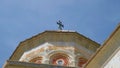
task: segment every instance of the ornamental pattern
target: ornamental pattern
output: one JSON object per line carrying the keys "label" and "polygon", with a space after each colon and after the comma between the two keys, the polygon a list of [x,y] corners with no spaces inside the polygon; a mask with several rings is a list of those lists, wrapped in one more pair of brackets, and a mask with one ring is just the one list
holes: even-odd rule
{"label": "ornamental pattern", "polygon": [[69,64],[69,58],[66,54],[58,53],[56,54],[51,56],[50,59],[50,64],[63,66],[68,66]]}
{"label": "ornamental pattern", "polygon": [[34,58],[28,62],[30,62],[40,64],[42,63],[42,57],[37,57],[35,58]]}

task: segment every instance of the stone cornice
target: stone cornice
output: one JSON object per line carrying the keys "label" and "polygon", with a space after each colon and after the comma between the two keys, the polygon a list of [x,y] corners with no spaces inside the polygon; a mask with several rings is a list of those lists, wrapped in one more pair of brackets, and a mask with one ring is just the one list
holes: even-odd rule
{"label": "stone cornice", "polygon": [[8,61],[10,60],[6,61],[6,63],[4,67],[2,68],[8,68],[9,66],[13,67],[18,66],[25,67],[34,68],[32,67],[37,68],[76,68],[74,67],[67,67],[63,66],[65,67],[61,66],[52,65],[44,64],[38,64],[25,62],[13,61]]}

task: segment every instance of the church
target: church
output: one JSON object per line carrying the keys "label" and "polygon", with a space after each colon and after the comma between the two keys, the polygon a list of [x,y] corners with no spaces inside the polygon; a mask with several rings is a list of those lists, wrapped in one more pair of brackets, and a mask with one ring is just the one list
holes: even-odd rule
{"label": "church", "polygon": [[[107,40],[101,45],[87,37],[75,31],[67,30],[62,30],[63,25],[59,26],[59,29],[61,30],[48,30],[41,33],[23,41],[19,43],[19,44],[13,53],[3,66],[3,68],[120,68],[120,30],[120,23],[116,28],[111,34]],[[60,25],[61,22],[56,23]]]}

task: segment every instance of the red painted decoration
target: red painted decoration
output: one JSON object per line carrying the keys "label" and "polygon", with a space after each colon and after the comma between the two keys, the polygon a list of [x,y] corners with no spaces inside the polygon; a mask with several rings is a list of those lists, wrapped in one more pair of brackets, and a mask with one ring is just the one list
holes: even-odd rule
{"label": "red painted decoration", "polygon": [[52,59],[52,64],[56,65],[67,66],[69,63],[68,57],[66,55],[62,54],[57,54],[53,56],[52,55],[51,61]]}
{"label": "red painted decoration", "polygon": [[39,64],[43,63],[42,62],[42,57],[37,57],[29,61],[31,62]]}
{"label": "red painted decoration", "polygon": [[78,66],[81,68],[83,67],[83,65],[88,61],[84,58],[79,58]]}

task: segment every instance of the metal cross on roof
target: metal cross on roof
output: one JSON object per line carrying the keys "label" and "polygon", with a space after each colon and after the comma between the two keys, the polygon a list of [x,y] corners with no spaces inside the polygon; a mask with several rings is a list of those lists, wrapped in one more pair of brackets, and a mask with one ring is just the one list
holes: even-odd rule
{"label": "metal cross on roof", "polygon": [[64,26],[60,20],[56,23],[58,24],[58,29],[61,30],[62,30],[63,27],[64,29]]}

